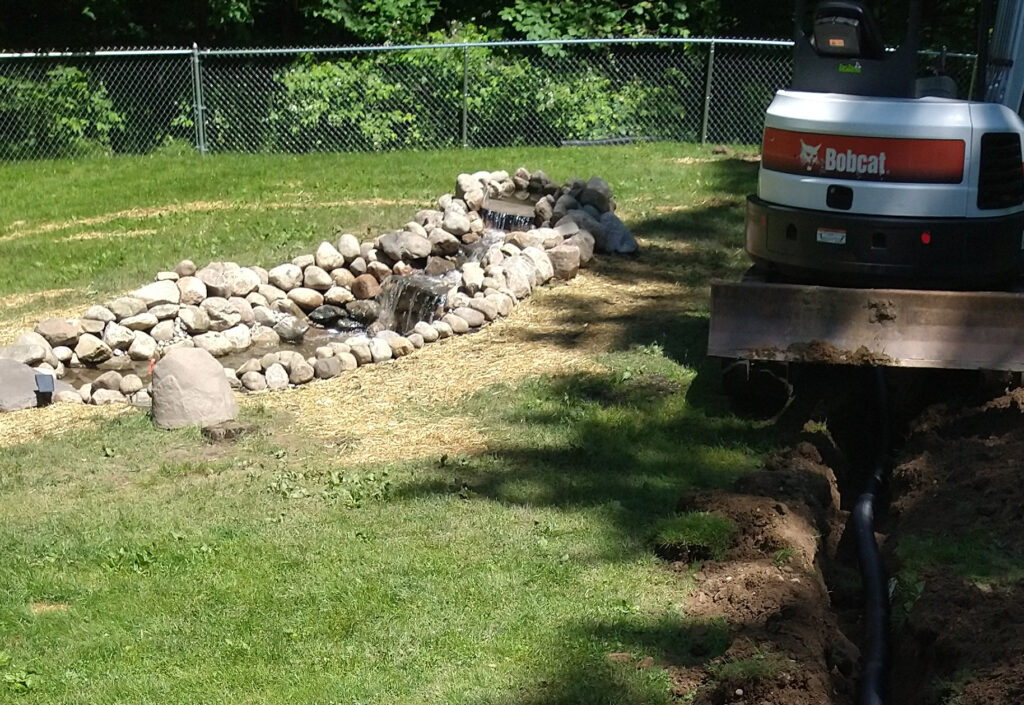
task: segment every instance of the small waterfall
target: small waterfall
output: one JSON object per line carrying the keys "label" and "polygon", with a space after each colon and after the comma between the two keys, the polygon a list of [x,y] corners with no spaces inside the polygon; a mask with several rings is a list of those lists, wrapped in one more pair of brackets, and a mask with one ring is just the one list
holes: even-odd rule
{"label": "small waterfall", "polygon": [[479,211],[485,224],[489,227],[507,232],[518,231],[526,231],[532,229],[535,224],[535,201],[530,200],[522,201],[487,197]]}
{"label": "small waterfall", "polygon": [[460,268],[466,261],[476,262],[480,262],[491,248],[496,245],[502,245],[505,241],[505,233],[501,230],[492,228],[488,228],[483,233],[480,239],[476,242],[462,246],[458,262]]}
{"label": "small waterfall", "polygon": [[424,274],[413,274],[405,276],[392,276],[385,279],[376,298],[380,310],[377,322],[386,328],[402,334],[407,333],[418,321],[432,322],[443,308],[452,284],[443,277],[437,277]]}
{"label": "small waterfall", "polygon": [[534,227],[534,218],[533,214],[527,215],[501,212],[483,209],[481,211],[485,224],[489,227],[508,232],[519,231],[528,231]]}

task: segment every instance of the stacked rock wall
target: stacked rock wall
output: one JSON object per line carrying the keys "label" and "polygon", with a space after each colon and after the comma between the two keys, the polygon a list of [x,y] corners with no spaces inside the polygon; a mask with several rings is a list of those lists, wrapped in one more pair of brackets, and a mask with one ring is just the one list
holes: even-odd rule
{"label": "stacked rock wall", "polygon": [[[97,376],[74,393],[63,389],[57,400],[93,403],[131,402],[147,404],[150,392],[137,371],[176,347],[200,347],[219,359],[253,349],[261,352],[225,371],[234,387],[254,392],[329,378],[356,367],[408,355],[422,346],[450,336],[469,332],[510,313],[516,304],[553,279],[569,280],[591,261],[594,251],[633,251],[620,237],[625,228],[615,215],[611,190],[602,179],[574,180],[558,187],[545,174],[521,169],[511,176],[506,172],[480,172],[458,175],[455,193],[441,196],[435,209],[421,210],[401,228],[362,242],[349,233],[270,269],[215,261],[199,269],[187,259],[130,294],[90,308],[78,319],[47,319],[0,352],[0,358],[11,358],[61,379],[68,368],[94,368]],[[502,200],[533,206],[532,223],[509,233],[486,233],[487,206],[500,209]],[[432,281],[418,306],[406,304],[402,316],[394,315],[389,278],[415,275]],[[308,357],[287,345],[303,342],[312,325],[339,331]]]}

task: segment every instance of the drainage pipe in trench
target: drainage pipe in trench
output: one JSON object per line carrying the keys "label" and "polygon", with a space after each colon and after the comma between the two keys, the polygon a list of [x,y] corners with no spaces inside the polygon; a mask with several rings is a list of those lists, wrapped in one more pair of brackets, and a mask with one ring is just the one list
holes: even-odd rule
{"label": "drainage pipe in trench", "polygon": [[860,678],[858,686],[858,705],[882,705],[888,701],[889,641],[889,605],[886,576],[874,532],[874,518],[876,505],[887,471],[886,454],[889,443],[889,423],[885,376],[883,369],[876,367],[873,371],[875,378],[875,395],[879,427],[876,437],[877,446],[870,475],[864,489],[857,499],[850,520],[855,534],[865,602],[865,629]]}

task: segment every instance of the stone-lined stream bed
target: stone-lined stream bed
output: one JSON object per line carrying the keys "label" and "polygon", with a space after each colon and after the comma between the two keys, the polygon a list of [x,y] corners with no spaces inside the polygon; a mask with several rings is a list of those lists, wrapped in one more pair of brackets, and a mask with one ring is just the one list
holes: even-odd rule
{"label": "stone-lined stream bed", "polygon": [[[220,361],[233,388],[249,392],[285,388],[335,376],[358,367],[412,354],[416,349],[451,336],[470,333],[505,315],[538,287],[570,279],[591,262],[595,252],[634,252],[637,244],[616,214],[611,188],[599,177],[557,185],[542,172],[519,168],[515,173],[482,171],[458,176],[455,191],[437,198],[436,208],[420,210],[401,227],[362,242],[349,232],[271,269],[219,260],[200,267],[186,259],[129,294],[89,307],[80,317],[44,319],[9,346],[0,347],[0,361],[9,360],[59,379],[53,400],[72,403],[151,403],[149,379],[154,363],[170,350],[181,347],[201,347]],[[26,375],[0,364],[0,411],[35,406],[34,391],[24,389]]]}

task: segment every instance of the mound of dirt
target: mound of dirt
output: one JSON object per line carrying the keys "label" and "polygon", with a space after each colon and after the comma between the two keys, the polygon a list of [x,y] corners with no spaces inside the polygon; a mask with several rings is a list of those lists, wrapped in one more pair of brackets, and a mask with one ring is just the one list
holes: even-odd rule
{"label": "mound of dirt", "polygon": [[722,656],[699,666],[673,670],[678,692],[698,692],[693,702],[702,705],[745,704],[794,705],[851,702],[854,668],[860,654],[841,630],[831,605],[821,567],[823,547],[841,519],[834,475],[811,444],[802,442],[794,450],[771,457],[766,469],[743,478],[734,492],[703,492],[685,496],[679,501],[679,511],[703,511],[730,519],[737,527],[736,538],[724,561],[704,563],[696,574],[697,585],[688,602],[688,614],[699,620],[724,619],[731,629],[732,643]]}
{"label": "mound of dirt", "polygon": [[895,632],[896,651],[893,675],[893,701],[912,705],[1024,703],[1024,547],[1024,389],[1018,388],[983,403],[971,405],[947,403],[930,407],[916,421],[900,462],[893,472],[892,531],[887,544],[894,572],[902,568],[897,556],[912,551],[911,542],[928,542],[943,561],[919,570],[912,590],[894,610],[901,621]]}

